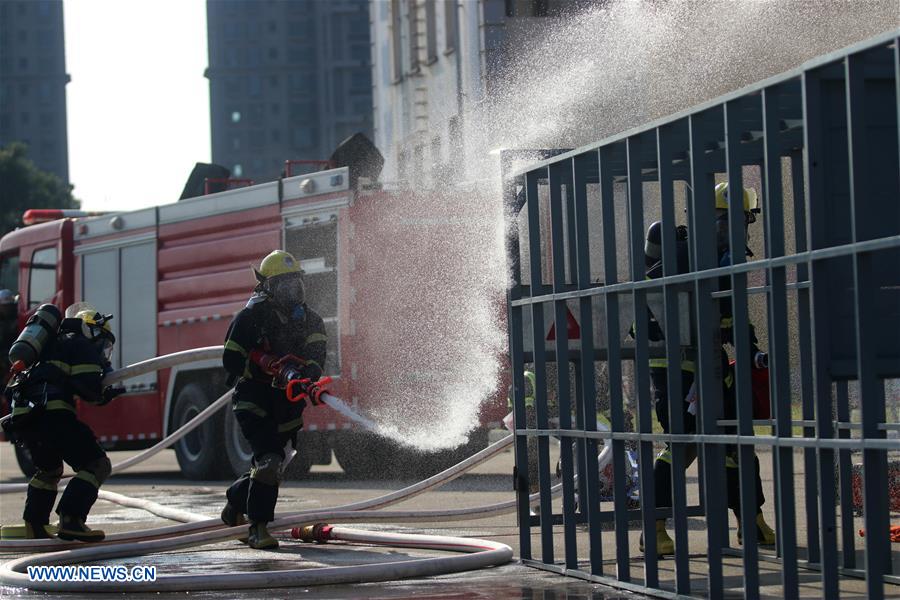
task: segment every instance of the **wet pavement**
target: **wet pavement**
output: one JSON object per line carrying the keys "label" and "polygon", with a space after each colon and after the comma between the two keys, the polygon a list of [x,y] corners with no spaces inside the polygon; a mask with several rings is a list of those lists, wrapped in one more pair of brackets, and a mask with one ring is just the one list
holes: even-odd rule
{"label": "wet pavement", "polygon": [[[519,562],[519,535],[513,513],[476,521],[428,523],[350,523],[349,528],[376,531],[408,532],[487,539],[509,545],[514,550],[514,561],[504,566],[435,577],[363,584],[205,592],[183,592],[170,595],[197,598],[380,598],[603,599],[643,597],[602,585],[525,566]],[[281,534],[282,546],[277,552],[253,551],[235,540],[141,557],[92,563],[130,566],[141,565],[156,566],[159,574],[212,574],[348,566],[447,555],[439,552],[356,545],[336,541],[324,545],[304,544]],[[228,481],[191,482],[181,478],[173,451],[166,451],[120,476],[113,476],[103,487],[107,490],[214,517],[220,513]],[[279,513],[326,508],[377,497],[416,482],[412,480],[353,480],[346,477],[336,462],[326,466],[316,466],[308,478],[283,484],[277,509]],[[512,499],[512,452],[507,450],[443,487],[395,505],[389,510],[447,509],[487,505]],[[158,527],[174,523],[146,512],[100,500],[92,511],[88,523],[109,533]],[[692,593],[702,597],[706,587],[706,532],[702,518],[690,518],[688,539],[691,550],[690,571]],[[782,598],[780,564],[763,560],[760,564],[761,597]],[[733,556],[723,559],[727,598],[743,598],[741,559]],[[0,495],[0,523],[20,524],[24,494]],[[0,444],[0,482],[23,481],[8,444]],[[800,570],[800,597],[821,598],[821,575],[815,571]],[[644,567],[638,549],[639,530],[634,526],[629,533],[632,582],[641,583]],[[601,535],[605,575],[616,576],[614,532],[604,529]],[[865,598],[865,582],[859,579],[841,578],[841,598]],[[590,543],[586,526],[577,528],[579,567],[586,571]],[[674,560],[666,559],[659,562],[659,577],[664,586],[674,587]],[[760,454],[764,490],[772,490],[771,456]],[[0,597],[50,597],[42,593],[2,587]],[[796,474],[797,518],[804,516],[802,474]],[[696,465],[688,473],[688,500],[697,502]],[[562,527],[553,528],[557,564],[563,557]],[[532,547],[536,558],[540,559],[539,529],[532,529]],[[110,453],[114,463],[136,454],[132,452]],[[736,523],[730,518],[729,536],[736,550]],[[886,586],[886,597],[900,597],[900,587]],[[771,501],[763,507],[768,521],[775,523]],[[806,541],[805,524],[800,519],[797,540]],[[130,594],[128,598],[159,597],[170,594]],[[97,594],[66,594],[67,598],[95,598]],[[895,572],[900,572],[900,553],[895,552]],[[857,565],[864,565],[859,540]],[[774,558],[771,548],[760,552]],[[0,555],[1,562],[13,555]]]}
{"label": "wet pavement", "polygon": [[[434,577],[387,582],[313,587],[149,594],[128,593],[129,598],[172,596],[196,598],[378,598],[525,599],[606,599],[639,597],[596,584],[523,566],[515,555],[514,561],[504,566]],[[234,540],[199,547],[143,556],[90,563],[127,566],[155,565],[158,574],[205,574],[251,572],[369,564],[448,555],[441,552],[358,545],[335,541],[322,545],[300,543],[285,532],[278,535],[282,545],[277,552],[255,551]],[[230,482],[188,482],[181,477],[173,451],[167,451],[106,482],[103,489],[210,516],[217,516],[224,502],[224,490]],[[349,480],[335,462],[327,466],[317,466],[306,480],[286,482],[282,487],[277,512],[324,508],[376,497],[416,482],[412,480]],[[512,453],[507,451],[440,489],[398,504],[391,509],[409,510],[475,506],[510,500],[514,497],[511,489]],[[410,524],[354,523],[347,526],[356,529],[485,538],[512,546],[517,555],[518,535],[513,514],[465,523]],[[174,524],[147,512],[99,500],[89,516],[88,525],[112,533]],[[24,494],[0,494],[0,522],[7,524],[20,523]],[[0,482],[25,482],[15,462],[10,444],[0,444]],[[1,598],[51,597],[46,593],[0,586]],[[137,454],[133,452],[116,452],[109,455],[114,463]],[[97,594],[71,593],[66,598],[97,598]],[[0,554],[0,562],[16,555]]]}

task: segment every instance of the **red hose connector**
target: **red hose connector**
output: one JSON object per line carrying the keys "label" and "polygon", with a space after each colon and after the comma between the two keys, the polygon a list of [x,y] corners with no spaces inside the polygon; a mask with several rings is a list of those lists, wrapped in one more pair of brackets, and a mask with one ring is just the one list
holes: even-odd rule
{"label": "red hose connector", "polygon": [[332,539],[331,534],[333,527],[325,523],[318,523],[313,525],[291,528],[291,536],[304,542],[314,542],[319,544],[323,544]]}

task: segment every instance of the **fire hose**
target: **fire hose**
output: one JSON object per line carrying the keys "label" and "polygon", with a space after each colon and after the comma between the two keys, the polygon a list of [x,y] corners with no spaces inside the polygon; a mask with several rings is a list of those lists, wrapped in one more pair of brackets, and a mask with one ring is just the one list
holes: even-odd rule
{"label": "fire hose", "polygon": [[[232,577],[195,575],[183,576],[163,576],[164,588],[158,580],[151,589],[232,589],[251,587],[370,581],[452,572],[506,563],[512,558],[512,550],[507,546],[488,541],[435,536],[429,541],[413,534],[402,534],[401,539],[379,534],[334,528],[336,539],[369,543],[402,543],[403,547],[454,550],[475,554],[391,563],[389,569],[382,565],[351,567],[334,568],[236,574]],[[78,549],[20,558],[0,566],[0,582],[11,585],[56,591],[121,591],[121,587],[99,585],[94,587],[78,581],[67,587],[60,582],[30,582],[23,573],[27,566],[141,554],[217,542],[246,535],[245,527],[225,528],[221,521],[101,490],[102,499],[146,509],[167,518],[194,522],[149,530],[110,535],[105,542],[87,547],[77,543],[52,540],[0,541],[0,549],[16,551],[47,550],[77,546]],[[428,479],[390,494],[326,511],[304,511],[278,516],[270,526],[277,530],[327,519],[346,521],[350,520],[407,522],[416,521],[470,520],[515,511],[515,500],[479,507],[440,511],[375,512],[370,509],[389,506],[448,482],[480,463],[494,456],[512,443],[511,434],[458,464]],[[159,369],[220,356],[221,346],[182,352],[145,361],[111,373],[103,382],[108,384]],[[113,472],[117,472],[149,458],[187,434],[227,402],[230,396],[228,392],[175,432],[148,450],[114,466]],[[323,393],[322,400],[336,410],[371,428],[372,422],[356,414],[338,398]],[[22,484],[1,484],[0,493],[18,491],[26,487]],[[562,486],[557,484],[553,490],[554,496]],[[265,582],[256,581],[261,576]]]}

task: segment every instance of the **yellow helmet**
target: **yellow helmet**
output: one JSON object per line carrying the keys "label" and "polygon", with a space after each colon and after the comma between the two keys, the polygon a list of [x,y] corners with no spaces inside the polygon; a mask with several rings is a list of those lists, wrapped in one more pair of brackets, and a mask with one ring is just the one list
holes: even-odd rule
{"label": "yellow helmet", "polygon": [[103,337],[111,343],[115,343],[115,337],[110,326],[109,321],[114,317],[111,315],[104,315],[91,308],[80,310],[74,317],[82,321],[82,331],[87,339],[94,339],[98,337]]}
{"label": "yellow helmet", "polygon": [[257,279],[261,282],[280,275],[295,273],[299,274],[302,273],[299,262],[288,252],[281,250],[275,250],[269,254],[261,261],[259,269],[254,269]]}
{"label": "yellow helmet", "polygon": [[[743,193],[743,206],[744,212],[751,213],[756,213],[760,212],[758,204],[758,196],[756,192],[753,188],[744,188]],[[728,201],[728,182],[723,182],[715,185],[715,205],[716,209],[721,209],[728,210],[729,206]]]}

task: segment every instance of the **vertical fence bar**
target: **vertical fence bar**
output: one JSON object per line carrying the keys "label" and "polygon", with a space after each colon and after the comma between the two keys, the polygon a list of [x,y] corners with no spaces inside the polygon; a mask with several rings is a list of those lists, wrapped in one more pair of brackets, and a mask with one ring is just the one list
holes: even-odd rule
{"label": "vertical fence bar", "polygon": [[[883,388],[876,375],[878,336],[877,324],[879,286],[875,274],[873,253],[855,252],[853,258],[854,298],[856,317],[856,342],[857,370],[862,411],[862,438],[867,439],[883,439],[886,433],[878,428],[886,416]],[[875,190],[869,176],[869,161],[868,152],[880,150],[877,146],[869,148],[867,137],[867,92],[864,77],[866,54],[850,54],[844,61],[846,88],[850,198],[853,243],[878,237],[878,211],[864,209],[872,207]],[[870,599],[876,600],[884,597],[884,574],[888,572],[891,552],[888,536],[887,477],[886,450],[864,449],[863,454],[863,490],[865,531],[867,594]]]}
{"label": "vertical fence bar", "polygon": [[[612,146],[604,146],[598,152],[598,177],[601,207],[601,217],[604,266],[604,281],[607,286],[618,283],[615,205],[612,170],[613,152]],[[611,428],[614,433],[625,431],[622,386],[621,350],[619,315],[619,295],[614,292],[603,295],[606,317],[610,413]],[[629,520],[626,511],[615,510],[615,526],[617,577],[620,581],[630,582]],[[617,475],[625,472],[625,441],[621,439],[612,440],[614,481],[613,486],[614,507],[628,506],[624,478]]]}
{"label": "vertical fence bar", "polygon": [[[665,348],[667,363],[667,374],[669,429],[672,434],[685,434],[683,410],[686,390],[682,389],[682,356],[680,342],[678,287],[668,284],[663,287]],[[676,227],[674,209],[674,192],[672,174],[672,125],[656,128],[657,162],[661,207],[663,276],[678,275],[678,265],[676,243]],[[675,537],[675,551],[676,593],[690,594],[690,574],[688,560],[689,553],[686,508],[685,470],[687,465],[684,445],[680,443],[671,443],[671,496],[666,499],[671,506]]]}
{"label": "vertical fence bar", "polygon": [[[797,308],[800,394],[801,402],[801,416],[804,421],[813,421],[815,417],[813,396],[812,346],[810,319],[811,309],[810,289],[804,287],[797,290]],[[818,481],[816,477],[816,452],[814,448],[803,448],[804,470],[804,500],[807,536],[807,564],[819,563],[820,558],[818,506]],[[793,150],[790,155],[794,217],[796,253],[808,251],[805,183],[803,150]],[[809,282],[810,267],[806,262],[799,262],[796,268],[796,277],[798,282]],[[814,426],[803,426],[803,437],[812,438],[816,435]],[[804,121],[804,128],[808,125]]]}
{"label": "vertical fence bar", "polygon": [[[563,492],[562,504],[563,512],[564,551],[566,568],[577,569],[577,545],[575,527],[574,500],[574,474],[572,450],[572,438],[565,434],[572,428],[569,368],[567,300],[557,298],[554,302],[555,349],[557,372],[557,393],[560,427],[563,433],[560,440],[560,457]],[[553,291],[557,294],[565,291],[566,264],[565,257],[562,186],[566,185],[567,193],[571,193],[571,182],[566,178],[571,176],[571,166],[562,161],[549,166],[550,209],[551,217],[551,239],[553,274]]]}
{"label": "vertical fence bar", "polygon": [[[747,296],[747,273],[731,273],[732,332],[735,358],[734,377],[732,391],[735,395],[738,436],[753,436],[750,367],[752,359],[750,347],[751,343]],[[725,103],[725,145],[728,180],[729,243],[732,266],[746,262],[745,249],[746,244],[743,199],[742,158],[740,154],[740,141],[741,133],[739,117],[741,106],[739,100]],[[759,597],[758,560],[755,520],[757,500],[756,475],[757,462],[753,445],[738,445],[740,489],[740,518],[743,534],[744,591],[746,598],[755,598]]]}
{"label": "vertical fence bar", "polygon": [[[768,299],[769,329],[768,334],[770,358],[772,404],[774,408],[776,436],[780,438],[792,438],[792,416],[789,355],[787,290],[786,285],[786,267],[770,267],[768,274],[771,290]],[[765,190],[763,196],[764,201],[766,253],[768,258],[785,256],[784,214],[781,159],[782,149],[779,137],[778,87],[763,89],[761,97],[763,116]],[[782,563],[782,582],[784,598],[798,597],[797,549],[793,455],[793,448],[783,446],[773,449],[775,460],[775,479],[778,521],[778,548]]]}
{"label": "vertical fence bar", "polygon": [[[698,346],[696,379],[701,400],[699,404],[698,429],[701,434],[718,434],[717,420],[721,417],[722,395],[722,382],[720,332],[718,302],[710,295],[718,288],[716,279],[705,278],[696,280],[694,284],[696,327]],[[692,217],[689,239],[695,259],[694,268],[699,271],[717,267],[714,216],[713,176],[705,151],[709,140],[705,132],[712,122],[719,121],[707,112],[689,116],[691,175],[692,192],[688,200]],[[723,473],[725,457],[723,445],[701,442],[699,450],[704,473],[702,494],[706,511],[708,559],[708,594],[711,599],[723,598],[724,593],[722,553],[727,529],[726,494]]]}
{"label": "vertical fence bar", "polygon": [[[513,412],[515,429],[526,429],[527,423],[524,401],[524,356],[523,323],[522,306],[513,306],[513,300],[519,300],[523,295],[523,289],[521,273],[521,251],[519,241],[519,227],[509,227],[507,234],[507,262],[510,272],[511,281],[507,293],[507,304],[508,310],[510,367],[512,371],[513,399]],[[529,495],[527,437],[516,433],[514,440],[514,447],[516,471],[515,486],[517,506],[517,521],[519,532],[520,556],[524,559],[531,559],[531,536],[529,518]],[[515,182],[507,180],[504,171],[504,185],[505,205],[508,214],[514,217],[514,222],[518,224],[524,204],[525,190],[522,190],[521,201],[517,194]]]}
{"label": "vertical fence bar", "polygon": [[[642,141],[637,135],[626,139],[627,172],[628,182],[629,258],[631,281],[642,281],[644,277],[643,245],[644,227],[641,151]],[[639,289],[632,292],[635,323],[635,388],[637,393],[638,423],[640,433],[652,433],[651,407],[652,403],[649,386],[649,370],[648,323],[646,291]],[[644,564],[645,586],[655,588],[659,586],[658,567],[655,540],[655,495],[653,475],[653,442],[643,440],[639,443],[641,504],[645,559]]]}
{"label": "vertical fence bar", "polygon": [[[824,148],[824,116],[822,108],[822,87],[821,74],[818,70],[805,72],[803,76],[803,91],[807,160],[806,164],[808,189],[807,206],[811,249],[818,249],[826,245],[824,200],[826,191],[825,168],[841,168],[841,164],[828,163]],[[827,307],[828,297],[833,291],[829,288],[828,266],[823,260],[812,263],[811,270],[813,348],[813,391],[815,399],[816,436],[822,439],[833,438],[831,379],[829,373],[830,354]],[[834,450],[825,448],[818,448],[818,473],[820,521],[821,569],[824,597],[838,596],[837,571],[838,566],[834,491]],[[829,120],[834,117],[833,113],[828,115]]]}
{"label": "vertical fence bar", "polygon": [[[531,307],[535,382],[535,405],[537,429],[549,430],[549,422],[547,400],[547,376],[544,331],[544,303],[533,303]],[[554,564],[553,524],[550,489],[549,440],[548,435],[539,435],[538,440],[538,457],[542,562],[549,564]],[[528,200],[529,243],[532,296],[544,295],[545,287],[542,280],[542,245],[540,231],[540,218],[538,184],[539,172],[533,171],[526,174],[526,196]]]}
{"label": "vertical fence bar", "polygon": [[[840,512],[842,548],[842,566],[849,569],[856,568],[854,513],[853,507],[851,450],[845,449],[838,452],[839,490],[841,508]],[[848,382],[844,380],[836,382],[836,398],[837,420],[841,422],[850,422]],[[848,440],[851,436],[850,429],[840,428],[837,433],[839,438]]]}
{"label": "vertical fence bar", "polygon": [[[577,155],[573,160],[573,178],[575,235],[577,255],[577,289],[591,289],[590,244],[590,226],[588,214],[587,173],[590,166],[597,166],[598,157],[595,152]],[[580,364],[581,411],[585,431],[597,431],[595,365],[594,358],[592,297],[584,296],[579,299],[579,316],[581,333]],[[596,439],[590,438],[585,441],[585,467],[579,480],[586,481],[586,494],[582,494],[582,510],[587,512],[589,527],[589,553],[592,575],[603,575],[602,533],[600,515],[599,480],[597,453],[598,444]],[[600,222],[601,228],[605,228],[605,222]]]}

